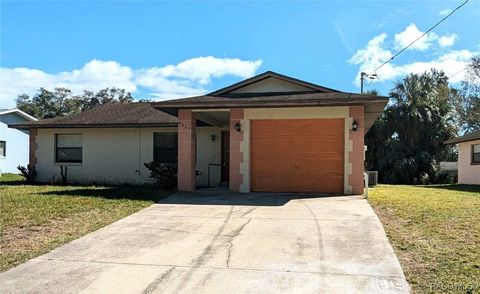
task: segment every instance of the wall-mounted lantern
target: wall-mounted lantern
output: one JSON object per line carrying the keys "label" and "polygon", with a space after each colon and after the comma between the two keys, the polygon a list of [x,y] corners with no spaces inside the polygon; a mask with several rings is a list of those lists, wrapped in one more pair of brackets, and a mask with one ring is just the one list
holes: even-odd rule
{"label": "wall-mounted lantern", "polygon": [[216,137],[215,134],[212,134],[211,137],[211,141],[215,141]]}
{"label": "wall-mounted lantern", "polygon": [[353,131],[357,131],[358,127],[358,123],[355,119],[352,124],[352,129]]}
{"label": "wall-mounted lantern", "polygon": [[237,121],[234,126],[235,130],[238,132],[242,131],[241,130],[241,126],[240,122]]}

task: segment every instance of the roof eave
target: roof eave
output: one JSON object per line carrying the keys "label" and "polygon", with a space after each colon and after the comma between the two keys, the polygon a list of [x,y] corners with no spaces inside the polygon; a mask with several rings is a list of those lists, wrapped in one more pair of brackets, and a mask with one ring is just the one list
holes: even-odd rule
{"label": "roof eave", "polygon": [[141,124],[129,123],[131,124],[124,123],[126,124],[16,124],[8,125],[9,128],[22,129],[42,129],[65,128],[132,128],[153,127],[177,127],[178,123],[161,123]]}
{"label": "roof eave", "polygon": [[27,120],[32,121],[38,121],[38,119],[17,108],[13,108],[15,109],[11,109],[4,111],[0,112],[0,115],[8,114],[12,113],[16,113],[20,116]]}
{"label": "roof eave", "polygon": [[278,107],[301,106],[307,107],[316,106],[329,106],[333,105],[337,106],[342,105],[377,103],[381,102],[388,103],[388,98],[376,97],[375,99],[355,98],[314,99],[291,101],[240,101],[214,102],[178,102],[169,104],[164,102],[160,102],[152,103],[152,107],[159,109],[170,109],[175,108],[179,109],[212,108],[212,109],[219,108],[238,108],[242,107],[247,108],[255,108]]}
{"label": "roof eave", "polygon": [[473,138],[466,138],[460,139],[462,138],[457,138],[445,141],[444,144],[455,144],[467,142],[476,141],[480,140],[480,137],[476,138],[475,137]]}

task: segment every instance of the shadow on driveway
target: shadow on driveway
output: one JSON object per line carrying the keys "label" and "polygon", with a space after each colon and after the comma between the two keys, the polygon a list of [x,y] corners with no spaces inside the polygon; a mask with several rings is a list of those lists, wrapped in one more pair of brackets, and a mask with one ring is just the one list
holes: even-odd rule
{"label": "shadow on driveway", "polygon": [[174,204],[197,205],[226,205],[230,206],[234,205],[243,206],[282,206],[295,199],[316,198],[322,198],[339,197],[344,195],[333,195],[301,193],[259,193],[255,192],[249,193],[242,193],[227,191],[212,191],[208,190],[204,191],[200,191],[194,192],[178,192],[164,199],[162,199],[157,203],[164,204]]}
{"label": "shadow on driveway", "polygon": [[340,197],[345,195],[332,195],[309,193],[243,193],[233,192],[226,190],[217,190],[213,191],[208,189],[195,192],[186,192],[162,191],[157,187],[144,185],[146,186],[93,186],[89,187],[81,186],[58,186],[59,188],[52,191],[43,192],[40,194],[47,195],[81,197],[97,197],[109,199],[152,200],[159,204],[207,205],[218,205],[263,206],[282,206],[295,199]]}

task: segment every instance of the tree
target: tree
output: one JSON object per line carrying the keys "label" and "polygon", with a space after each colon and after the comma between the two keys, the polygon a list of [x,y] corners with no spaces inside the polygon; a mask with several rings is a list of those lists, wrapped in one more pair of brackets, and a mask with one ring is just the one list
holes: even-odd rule
{"label": "tree", "polygon": [[460,127],[466,132],[480,130],[480,55],[472,58],[469,64],[466,68],[466,72],[465,79],[462,83],[462,87],[460,90],[456,90],[455,97],[455,108],[457,112]]}
{"label": "tree", "polygon": [[16,100],[17,108],[37,118],[42,119],[68,115],[76,113],[110,103],[129,103],[133,102],[133,98],[130,93],[123,89],[115,88],[105,88],[97,92],[85,91],[80,95],[72,95],[71,90],[64,88],[56,88],[52,91],[47,90],[41,87],[33,97],[23,94],[19,95]]}
{"label": "tree", "polygon": [[442,71],[432,70],[419,75],[411,74],[396,83],[390,94],[390,102],[387,108],[367,134],[366,141],[369,147],[367,151],[367,169],[379,171],[379,180],[388,183],[419,184],[426,184],[438,182],[441,178],[439,172],[439,162],[452,156],[451,148],[443,143],[455,135],[456,131],[452,101],[452,92],[448,85],[448,79]]}
{"label": "tree", "polygon": [[110,103],[129,103],[133,102],[133,98],[130,93],[123,89],[115,88],[105,88],[95,93],[90,91],[84,91],[82,95],[73,97],[79,101],[80,101],[81,109],[82,111],[95,108],[96,107]]}
{"label": "tree", "polygon": [[374,90],[368,90],[364,92],[364,95],[367,95],[378,96],[379,94],[377,90],[373,89]]}

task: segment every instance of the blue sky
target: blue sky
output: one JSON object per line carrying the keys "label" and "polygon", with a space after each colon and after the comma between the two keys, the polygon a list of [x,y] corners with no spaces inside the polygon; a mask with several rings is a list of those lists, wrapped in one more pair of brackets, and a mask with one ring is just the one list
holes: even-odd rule
{"label": "blue sky", "polygon": [[[95,2],[91,1],[1,1],[0,108],[12,107],[16,95],[23,93],[32,94],[40,87],[64,86],[78,92],[84,89],[93,90],[108,86],[121,87],[133,92],[134,97],[159,100],[205,93],[262,72],[270,70],[345,91],[359,92],[356,82],[359,71],[372,69],[428,28],[463,1],[354,1],[272,2],[260,1],[238,2],[214,1],[210,2],[110,1]],[[470,57],[480,52],[480,39],[477,34],[480,23],[480,1],[471,0],[468,4],[396,60],[378,72],[381,79],[366,89],[376,88],[386,95],[396,79],[409,72],[420,72],[433,66],[441,68],[451,75],[461,70]],[[452,79],[456,83],[463,77],[461,72]]]}

